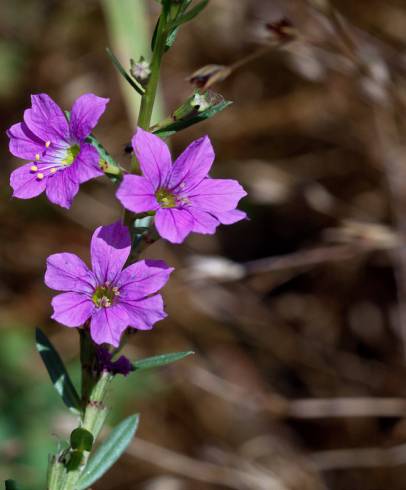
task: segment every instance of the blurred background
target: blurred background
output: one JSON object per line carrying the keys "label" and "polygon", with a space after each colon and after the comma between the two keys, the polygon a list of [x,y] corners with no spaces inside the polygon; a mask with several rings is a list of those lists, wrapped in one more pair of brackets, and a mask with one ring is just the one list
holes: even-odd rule
{"label": "blurred background", "polygon": [[[251,219],[223,228],[214,236],[193,235],[179,248],[159,241],[147,250],[147,257],[163,258],[177,269],[164,293],[169,317],[150,331],[130,336],[126,353],[131,359],[168,352],[194,349],[197,355],[156,371],[141,373],[115,383],[111,424],[136,411],[142,415],[136,441],[95,489],[198,490],[219,489],[300,490],[401,490],[406,478],[406,251],[406,174],[404,112],[406,101],[406,7],[403,0],[339,0],[330,4],[323,0],[211,0],[204,12],[182,29],[164,60],[160,101],[155,122],[181,104],[194,90],[186,78],[206,64],[230,65],[261,49],[261,55],[236,69],[226,80],[211,87],[235,103],[218,116],[177,134],[172,140],[173,154],[178,154],[192,139],[208,133],[218,153],[213,176],[238,178],[250,193],[241,204]],[[20,163],[9,154],[5,129],[21,119],[31,93],[46,92],[66,110],[79,95],[88,91],[110,99],[109,106],[94,134],[124,167],[130,164],[124,149],[134,131],[138,107],[137,95],[124,87],[104,51],[109,45],[126,68],[130,57],[148,56],[149,37],[160,6],[152,0],[1,0],[0,7],[1,202],[0,215],[0,479],[15,478],[27,489],[44,489],[47,454],[55,449],[59,437],[68,435],[75,421],[68,415],[49,381],[34,346],[34,326],[44,327],[78,380],[78,335],[50,320],[52,293],[42,284],[46,257],[53,252],[71,251],[88,260],[91,231],[97,226],[115,221],[120,212],[112,184],[105,177],[83,185],[69,212],[48,203],[43,197],[27,201],[10,199],[9,172]]]}

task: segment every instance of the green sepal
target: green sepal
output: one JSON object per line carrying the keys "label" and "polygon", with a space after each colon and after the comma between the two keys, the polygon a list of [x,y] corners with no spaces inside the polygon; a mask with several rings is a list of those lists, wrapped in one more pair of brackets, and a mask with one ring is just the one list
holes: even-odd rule
{"label": "green sepal", "polygon": [[85,139],[98,151],[100,157],[99,164],[104,173],[114,182],[118,181],[122,175],[122,171],[117,163],[111,156],[99,141],[91,134]]}
{"label": "green sepal", "polygon": [[79,480],[77,486],[77,490],[84,490],[92,485],[107,472],[110,468],[119,458],[133,439],[139,423],[139,415],[137,414],[127,418],[112,430],[109,436],[101,445],[90,459]]}
{"label": "green sepal", "polygon": [[77,428],[73,430],[70,436],[70,444],[73,449],[83,451],[91,451],[93,445],[94,439],[93,435],[88,430],[81,428]]}
{"label": "green sepal", "polygon": [[106,48],[106,52],[116,69],[131,86],[134,90],[136,90],[139,95],[144,95],[145,91],[141,84],[140,84],[127,73],[127,72],[113,53],[109,48]]}
{"label": "green sepal", "polygon": [[136,371],[160,367],[177,361],[195,353],[192,351],[185,351],[183,352],[171,353],[150,357],[136,361],[133,364],[134,370]]}
{"label": "green sepal", "polygon": [[80,399],[78,394],[59,354],[45,334],[38,328],[36,330],[36,347],[48,372],[54,387],[67,407],[76,414],[80,412]]}

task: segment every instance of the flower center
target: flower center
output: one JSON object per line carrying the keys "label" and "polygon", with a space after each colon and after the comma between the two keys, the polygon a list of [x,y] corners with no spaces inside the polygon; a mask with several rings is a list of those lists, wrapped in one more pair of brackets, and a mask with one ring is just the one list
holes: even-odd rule
{"label": "flower center", "polygon": [[109,307],[113,305],[117,297],[120,293],[117,287],[113,287],[107,283],[97,287],[94,292],[92,298],[94,304],[98,307],[105,307],[103,308]]}
{"label": "flower center", "polygon": [[77,144],[75,144],[71,146],[66,150],[66,155],[62,162],[65,166],[68,166],[72,164],[79,153],[80,151],[80,146]]}
{"label": "flower center", "polygon": [[167,190],[162,188],[157,191],[155,195],[158,202],[163,208],[173,208],[177,206],[177,200],[176,196]]}

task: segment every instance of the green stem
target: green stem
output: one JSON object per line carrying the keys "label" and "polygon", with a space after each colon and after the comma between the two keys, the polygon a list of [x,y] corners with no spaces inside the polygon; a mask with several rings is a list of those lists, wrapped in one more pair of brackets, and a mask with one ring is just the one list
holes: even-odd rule
{"label": "green stem", "polygon": [[[90,336],[89,330],[86,327],[80,330],[80,357],[82,368],[82,412],[79,427],[88,431],[92,434],[94,442],[96,440],[102,428],[108,413],[108,409],[105,404],[108,388],[113,376],[105,372],[99,374],[95,366],[96,358],[95,347]],[[73,450],[71,447],[51,458],[48,474],[48,490],[75,490],[79,479],[85,467],[90,454],[89,452],[85,451],[79,456],[79,464],[72,465],[73,459],[77,455],[78,451]]]}
{"label": "green stem", "polygon": [[167,36],[165,15],[162,13],[159,19],[157,30],[156,41],[152,57],[150,69],[151,69],[151,74],[142,99],[138,121],[138,126],[146,130],[149,129],[151,118],[157,90],[160,73],[160,67],[163,54],[164,55]]}
{"label": "green stem", "polygon": [[[151,74],[143,96],[142,95],[140,110],[138,120],[138,126],[146,130],[149,129],[159,81],[161,61],[165,50],[167,36],[166,25],[166,19],[164,13],[162,12],[159,18],[154,49],[151,61]],[[126,210],[124,214],[123,222],[128,226],[131,227],[134,217],[132,213]],[[139,173],[139,164],[135,157],[132,159],[131,173]]]}

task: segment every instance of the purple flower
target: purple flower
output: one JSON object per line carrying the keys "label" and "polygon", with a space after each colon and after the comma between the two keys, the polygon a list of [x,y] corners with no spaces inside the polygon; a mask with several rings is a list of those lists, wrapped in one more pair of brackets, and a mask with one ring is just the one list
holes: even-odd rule
{"label": "purple flower", "polygon": [[117,197],[125,208],[137,213],[156,211],[155,225],[160,235],[173,243],[181,243],[190,232],[213,234],[219,224],[232,224],[246,217],[245,213],[236,209],[238,201],[247,194],[236,180],[208,178],[208,174],[215,156],[209,138],[205,136],[191,143],[172,165],[169,148],[161,139],[139,128],[131,141],[144,176],[130,175],[125,176],[121,185],[117,192]]}
{"label": "purple flower", "polygon": [[60,253],[49,256],[47,260],[47,268],[44,281],[49,288],[65,292],[54,297],[52,303],[54,312],[51,318],[69,327],[80,327],[90,318],[90,331],[92,339],[98,344],[107,343],[117,347],[121,336],[128,326],[142,330],[151,329],[155,323],[166,316],[161,295],[155,293],[165,285],[173,268],[168,267],[163,261],[142,260],[123,269],[130,253],[131,241],[128,229],[119,222],[111,225],[97,228],[93,235],[91,243],[91,252],[92,272],[79,257],[70,253]]}
{"label": "purple flower", "polygon": [[24,111],[24,121],[13,125],[7,132],[10,151],[14,156],[31,161],[12,172],[10,179],[10,184],[13,189],[13,196],[18,198],[25,199],[36,197],[45,190],[47,196],[50,201],[65,208],[69,208],[74,197],[78,192],[80,184],[104,174],[99,165],[99,156],[97,150],[90,144],[85,141],[105,110],[108,99],[101,98],[93,94],[85,94],[78,98],[73,105],[69,123],[60,107],[46,94],[31,95],[32,107]]}

